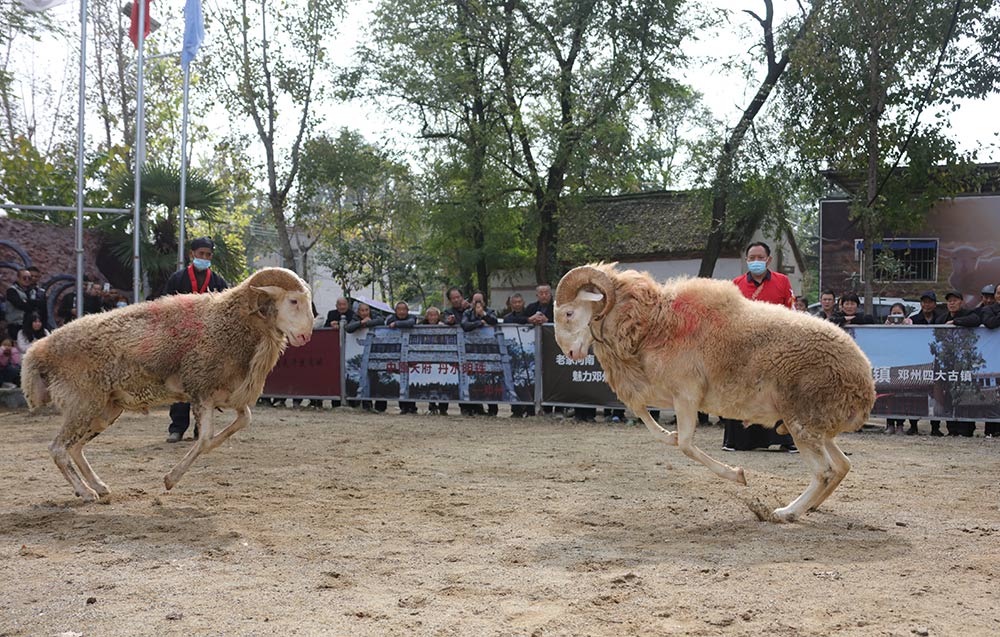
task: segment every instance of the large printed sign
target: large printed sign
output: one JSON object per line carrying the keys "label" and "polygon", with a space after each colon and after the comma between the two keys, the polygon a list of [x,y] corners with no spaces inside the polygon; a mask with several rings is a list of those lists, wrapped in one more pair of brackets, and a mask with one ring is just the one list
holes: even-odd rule
{"label": "large printed sign", "polygon": [[397,329],[382,327],[361,330],[345,336],[345,365],[347,396],[351,398],[444,402],[533,403],[535,380],[535,333],[533,327],[520,325],[487,326],[468,332],[448,325]]}
{"label": "large printed sign", "polygon": [[[399,331],[383,327],[346,334],[343,357],[337,330],[317,329],[309,345],[299,348],[289,347],[267,379],[263,395],[293,397],[340,398],[340,368],[345,364],[347,396],[353,398],[442,402],[534,403],[536,376],[536,334],[540,334],[542,402],[552,404],[618,407],[622,406],[605,381],[601,366],[593,355],[579,362],[565,358],[555,342],[553,326],[500,325],[467,332],[451,327],[420,326]],[[873,413],[879,416],[979,420],[1000,420],[1000,330],[912,326],[867,326],[848,329],[871,362],[878,395]]]}
{"label": "large printed sign", "polygon": [[623,407],[617,397],[605,381],[604,372],[592,353],[580,361],[574,361],[564,355],[555,340],[553,325],[549,324],[542,327],[542,402],[569,405],[595,405]]}
{"label": "large printed sign", "polygon": [[341,352],[339,331],[330,329],[322,328],[313,331],[312,338],[307,345],[300,347],[287,347],[285,351],[267,378],[262,396],[315,398],[339,398],[341,392],[340,387]]}
{"label": "large printed sign", "polygon": [[882,416],[975,420],[1000,420],[1000,397],[997,383],[1000,376],[1000,333],[982,328],[905,326],[887,327],[853,328],[849,330],[872,364],[877,396],[873,413]]}

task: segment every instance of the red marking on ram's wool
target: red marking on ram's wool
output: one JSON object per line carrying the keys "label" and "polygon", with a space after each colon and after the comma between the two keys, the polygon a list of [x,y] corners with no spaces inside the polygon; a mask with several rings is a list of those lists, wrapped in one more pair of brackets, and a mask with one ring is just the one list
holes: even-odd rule
{"label": "red marking on ram's wool", "polygon": [[674,339],[683,339],[688,337],[694,333],[699,329],[704,318],[706,318],[707,311],[704,305],[684,295],[679,295],[671,304],[671,309],[678,318],[678,325],[673,334]]}
{"label": "red marking on ram's wool", "polygon": [[[150,356],[157,350],[162,354],[165,350],[169,351],[169,361],[175,364],[179,364],[184,355],[199,342],[205,328],[204,323],[194,308],[194,297],[178,296],[170,300],[179,307],[180,313],[167,312],[165,304],[155,303],[150,305],[150,323],[139,347],[140,356]],[[170,320],[171,316],[177,314],[181,317],[179,321]]]}

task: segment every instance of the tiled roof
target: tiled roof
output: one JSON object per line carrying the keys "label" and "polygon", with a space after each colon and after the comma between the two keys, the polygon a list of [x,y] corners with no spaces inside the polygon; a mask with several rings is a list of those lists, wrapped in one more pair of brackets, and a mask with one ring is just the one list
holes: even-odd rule
{"label": "tiled roof", "polygon": [[[700,258],[705,246],[709,229],[708,199],[694,192],[655,191],[643,193],[588,198],[578,207],[564,213],[560,223],[559,249],[562,260],[572,260],[577,257],[630,260],[657,258]],[[738,255],[741,247],[753,232],[754,228],[742,228],[725,240],[722,256]]]}

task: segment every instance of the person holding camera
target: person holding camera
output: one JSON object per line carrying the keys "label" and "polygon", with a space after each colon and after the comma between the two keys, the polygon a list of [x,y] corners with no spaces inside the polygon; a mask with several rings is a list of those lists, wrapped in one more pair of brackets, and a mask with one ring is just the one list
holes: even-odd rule
{"label": "person holding camera", "polygon": [[6,296],[7,305],[6,312],[6,318],[8,322],[8,337],[16,339],[24,321],[25,313],[34,313],[41,317],[43,321],[46,314],[44,291],[33,284],[34,276],[30,270],[26,268],[20,270],[14,283],[7,289]]}
{"label": "person holding camera", "polygon": [[894,303],[891,307],[885,322],[885,325],[913,325],[912,319],[906,316],[906,307],[901,303]]}
{"label": "person holding camera", "polygon": [[[895,303],[891,307],[884,325],[894,326],[907,325],[913,326],[913,320],[906,316],[906,307],[901,303]],[[886,418],[886,434],[904,434],[904,419]],[[911,428],[915,434],[916,426],[916,421],[911,421]]]}
{"label": "person holding camera", "polygon": [[14,344],[13,340],[9,338],[4,338],[0,344],[0,382],[5,386],[20,386],[21,358],[21,352]]}

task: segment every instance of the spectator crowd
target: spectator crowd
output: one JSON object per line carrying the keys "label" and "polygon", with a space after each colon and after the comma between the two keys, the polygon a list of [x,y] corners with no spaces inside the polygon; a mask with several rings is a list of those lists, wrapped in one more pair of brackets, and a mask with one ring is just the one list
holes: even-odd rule
{"label": "spectator crowd", "polygon": [[[0,386],[7,388],[20,385],[20,369],[21,359],[35,341],[49,334],[49,312],[46,289],[40,285],[41,273],[38,267],[30,266],[18,271],[14,283],[9,287],[0,303]],[[102,286],[88,277],[84,281],[84,314],[101,312],[127,305],[126,297],[106,284]],[[75,292],[70,291],[61,295],[53,319],[57,327],[74,320],[76,314]]]}
{"label": "spectator crowd", "polygon": [[[385,317],[366,303],[338,298],[333,309],[328,312],[323,326],[350,332],[380,326],[397,330],[420,325],[471,331],[481,327],[503,323],[538,325],[553,322],[552,287],[543,284],[536,287],[536,299],[529,304],[521,293],[511,294],[501,312],[489,307],[482,292],[476,290],[467,298],[457,286],[446,290],[446,308],[428,307],[421,316],[412,313],[406,301],[399,301]],[[0,305],[0,382],[5,387],[20,385],[20,361],[34,342],[48,334],[46,291],[39,284],[41,274],[37,267],[20,270]],[[953,325],[959,327],[1000,327],[1000,304],[996,300],[996,286],[988,285],[981,289],[981,302],[973,309],[965,309],[963,295],[958,291],[947,291],[941,304],[932,289],[920,296],[920,309],[910,314],[902,303],[893,304],[883,324],[888,325]],[[751,300],[780,304],[797,311],[810,312],[807,297],[795,296],[786,276],[770,270],[770,248],[760,241],[747,246],[747,272],[732,281]],[[834,290],[824,289],[813,315],[842,327],[877,324],[876,318],[864,313],[860,297],[849,291],[837,296]],[[796,451],[790,436],[776,435],[773,430],[720,419],[726,430],[724,449],[733,450],[780,445],[785,451]],[[83,314],[99,313],[128,305],[128,300],[122,293],[87,277],[84,282]],[[197,286],[202,281],[194,276],[206,272],[204,285],[209,287],[210,268],[212,242],[206,238],[192,241],[192,264],[172,277],[183,283],[189,275]],[[71,290],[61,295],[52,320],[58,327],[76,318],[76,294]],[[910,419],[907,429],[903,419],[889,418],[886,425],[886,434],[919,435],[918,419]],[[973,437],[976,423],[970,420],[946,420],[946,435]],[[497,404],[458,404],[461,414],[496,416],[499,410]],[[387,401],[348,400],[349,405],[383,413],[387,408]],[[595,421],[596,408],[575,408],[571,414],[578,420]],[[534,406],[511,405],[512,417],[535,416]],[[988,437],[1000,436],[1000,420],[985,422],[984,434]],[[430,414],[448,415],[449,403],[433,402],[427,406]],[[624,410],[604,409],[605,421],[618,422],[625,418]],[[400,401],[400,414],[417,414],[416,402]],[[930,436],[944,436],[940,420],[930,420]],[[560,417],[570,410],[548,407],[544,410]],[[211,289],[224,289],[228,284],[213,279]],[[175,287],[163,293],[195,292]],[[284,400],[260,399],[268,404],[284,404]],[[187,419],[172,417],[173,421],[187,426]],[[699,414],[701,423],[708,422],[708,414]],[[206,245],[210,249],[203,255],[197,250]]]}
{"label": "spectator crowd", "polygon": [[[893,303],[884,322],[885,325],[905,326],[922,325],[950,325],[963,328],[985,327],[989,329],[1000,327],[1000,306],[996,299],[996,285],[986,285],[981,289],[979,305],[972,309],[965,308],[963,294],[956,290],[949,290],[944,295],[944,303],[939,303],[936,291],[928,290],[920,295],[920,309],[908,315],[906,306],[901,303]],[[862,312],[860,299],[855,293],[843,293],[838,302],[834,290],[827,289],[822,291],[819,306],[813,315],[841,326],[858,325],[873,325],[879,323],[875,318]],[[931,419],[929,423],[931,436],[940,437],[947,435],[973,437],[977,421],[965,419],[946,420],[946,433],[941,431],[941,421]],[[885,430],[887,434],[919,435],[918,419],[908,419],[908,429],[902,419],[888,418]],[[986,420],[984,424],[984,435],[989,438],[1000,436],[1000,420]],[[808,307],[807,300],[803,298],[803,306]]]}

